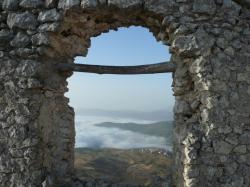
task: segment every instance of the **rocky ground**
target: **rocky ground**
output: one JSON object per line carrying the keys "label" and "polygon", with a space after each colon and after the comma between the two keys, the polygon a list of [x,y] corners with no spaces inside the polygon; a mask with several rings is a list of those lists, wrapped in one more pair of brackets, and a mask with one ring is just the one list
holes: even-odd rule
{"label": "rocky ground", "polygon": [[132,149],[128,150],[110,149],[93,149],[78,148],[76,151],[75,161],[76,175],[77,180],[75,182],[75,187],[145,187],[166,187],[170,186],[171,180],[171,168],[172,162],[171,153],[165,152],[164,150],[156,149]]}

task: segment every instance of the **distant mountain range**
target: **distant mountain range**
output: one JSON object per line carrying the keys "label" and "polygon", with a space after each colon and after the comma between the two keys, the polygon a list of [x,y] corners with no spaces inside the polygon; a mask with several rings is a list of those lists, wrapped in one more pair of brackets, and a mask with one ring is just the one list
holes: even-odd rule
{"label": "distant mountain range", "polygon": [[172,121],[173,119],[173,113],[172,108],[170,109],[162,110],[150,111],[146,111],[126,110],[113,110],[93,109],[85,109],[81,108],[79,109],[75,109],[76,114],[82,116],[101,116],[119,118],[126,118],[142,120],[159,121]]}

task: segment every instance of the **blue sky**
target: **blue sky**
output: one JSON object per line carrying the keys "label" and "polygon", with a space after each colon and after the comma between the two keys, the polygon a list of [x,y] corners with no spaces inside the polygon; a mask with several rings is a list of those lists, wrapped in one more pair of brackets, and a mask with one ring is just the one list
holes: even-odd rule
{"label": "blue sky", "polygon": [[[171,86],[172,82],[172,74],[136,75],[101,75],[85,73],[74,73],[74,75],[68,79],[69,85],[69,92],[65,95],[70,98],[70,105],[77,109],[82,108],[117,110],[135,110],[148,111],[161,110],[165,108],[172,108],[174,103],[174,99]],[[148,29],[140,27],[131,27],[129,28],[121,28],[117,31],[111,31],[94,38],[91,38],[91,46],[89,49],[87,57],[76,57],[75,62],[79,63],[109,65],[131,65],[148,64],[162,62],[170,59],[170,55],[167,47],[161,43],[156,41],[154,36],[150,33]]]}

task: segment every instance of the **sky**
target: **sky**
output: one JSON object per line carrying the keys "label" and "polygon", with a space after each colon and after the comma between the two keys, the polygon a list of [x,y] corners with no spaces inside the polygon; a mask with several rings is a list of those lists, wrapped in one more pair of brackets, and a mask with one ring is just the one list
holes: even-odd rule
{"label": "sky", "polygon": [[[65,95],[70,98],[70,105],[72,106],[77,110],[82,108],[87,109],[121,110],[153,111],[166,109],[167,108],[173,108],[174,102],[173,92],[171,87],[172,83],[172,74],[170,73],[147,75],[101,75],[86,73],[75,73],[68,79],[69,85],[69,92]],[[117,31],[111,31],[107,33],[104,33],[97,37],[91,38],[91,46],[86,57],[76,57],[74,63],[106,65],[114,65],[119,66],[126,65],[132,65],[149,64],[167,61],[170,59],[170,56],[168,47],[157,41],[153,35],[148,29],[140,27],[131,27],[127,28],[121,28]]]}

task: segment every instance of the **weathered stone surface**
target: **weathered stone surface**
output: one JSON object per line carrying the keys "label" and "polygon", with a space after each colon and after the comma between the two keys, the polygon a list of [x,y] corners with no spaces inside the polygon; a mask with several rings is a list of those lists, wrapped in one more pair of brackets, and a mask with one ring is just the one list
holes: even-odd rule
{"label": "weathered stone surface", "polygon": [[4,0],[2,4],[3,9],[6,10],[17,10],[19,5],[19,0]]}
{"label": "weathered stone surface", "polygon": [[11,42],[11,44],[10,42],[11,46],[19,48],[20,47],[25,47],[30,44],[31,41],[29,36],[26,34],[22,32],[19,32]]}
{"label": "weathered stone surface", "polygon": [[42,0],[21,0],[20,5],[19,3],[20,7],[21,7],[29,9],[38,8],[43,6],[44,5],[44,1]]}
{"label": "weathered stone surface", "polygon": [[96,0],[82,0],[81,3],[81,7],[83,8],[87,8],[94,7],[98,5],[98,1]]}
{"label": "weathered stone surface", "polygon": [[215,153],[224,154],[228,154],[232,151],[233,147],[232,145],[224,141],[213,141],[213,145],[215,152]]}
{"label": "weathered stone surface", "polygon": [[175,105],[174,110],[176,114],[190,114],[191,112],[191,110],[189,104],[185,101],[177,101]]}
{"label": "weathered stone surface", "polygon": [[39,63],[33,60],[24,60],[20,62],[17,67],[16,70],[17,75],[19,75],[21,77],[32,77],[36,75],[37,75],[39,67]]}
{"label": "weathered stone surface", "polygon": [[58,0],[45,0],[45,6],[48,8],[53,8],[57,6],[57,4]]}
{"label": "weathered stone surface", "polygon": [[25,13],[11,13],[9,14],[7,19],[7,23],[10,28],[14,28],[27,29],[35,29],[37,25],[37,21],[34,15],[28,12],[23,12]]}
{"label": "weathered stone surface", "polygon": [[237,136],[230,135],[224,140],[227,142],[233,145],[238,145],[239,141],[237,137]]}
{"label": "weathered stone surface", "polygon": [[37,46],[42,45],[49,45],[49,38],[47,34],[45,33],[39,33],[33,36],[32,37],[31,42],[32,40],[33,45],[39,45]]}
{"label": "weathered stone surface", "polygon": [[38,27],[38,31],[43,32],[49,31],[50,32],[54,32],[58,31],[60,27],[60,23],[54,22],[56,23],[47,23],[43,24]]}
{"label": "weathered stone surface", "polygon": [[[61,74],[56,70],[54,65],[61,61],[71,63],[74,56],[86,54],[90,44],[90,38],[112,29],[134,25],[147,27],[157,39],[169,46],[172,54],[171,61],[177,66],[173,76],[173,89],[176,100],[175,108],[174,153],[175,165],[173,171],[175,186],[187,186],[191,187],[210,186],[223,186],[227,187],[244,186],[250,186],[250,148],[249,123],[250,89],[249,42],[250,38],[249,19],[249,10],[232,1],[212,0],[191,1],[179,0],[78,0],[0,0],[0,31],[0,165],[0,187],[18,186],[23,187],[42,186],[53,186],[56,182],[60,186],[70,186],[74,159],[74,113],[63,93],[67,92],[66,79],[70,74]],[[78,181],[77,185],[85,185]],[[87,185],[95,185],[88,181]]]}
{"label": "weathered stone surface", "polygon": [[206,63],[206,59],[203,58],[203,57],[199,57],[201,58],[196,59],[192,64],[189,69],[190,72],[194,74],[201,73],[199,72],[203,71],[204,64]]}
{"label": "weathered stone surface", "polygon": [[110,5],[114,5],[121,8],[127,8],[137,6],[141,6],[143,2],[141,1],[143,0],[108,0],[108,4]]}
{"label": "weathered stone surface", "polygon": [[194,0],[193,6],[193,10],[195,13],[199,13],[212,14],[215,12],[216,8],[216,6],[214,0]]}
{"label": "weathered stone surface", "polygon": [[58,13],[56,9],[53,9],[45,11],[39,13],[38,20],[39,21],[43,23],[46,22],[56,22],[60,20],[61,18],[61,14],[59,12]]}
{"label": "weathered stone surface", "polygon": [[173,10],[174,12],[173,6],[174,8],[175,2],[171,0],[147,0],[144,2],[144,6],[147,10],[160,13],[161,14],[168,14],[172,12]]}
{"label": "weathered stone surface", "polygon": [[0,58],[4,57],[4,52],[2,51],[0,51]]}
{"label": "weathered stone surface", "polygon": [[239,140],[242,144],[250,144],[249,140],[250,138],[250,132],[248,131],[244,132],[244,133],[240,135]]}
{"label": "weathered stone surface", "polygon": [[77,8],[80,7],[80,0],[59,0],[58,4],[58,8],[63,9]]}
{"label": "weathered stone surface", "polygon": [[15,56],[16,56],[24,58],[30,58],[28,57],[32,58],[32,54],[33,56],[36,50],[35,49],[27,48],[18,48],[18,49],[10,51],[10,55]]}
{"label": "weathered stone surface", "polygon": [[234,152],[239,153],[245,154],[247,151],[246,145],[242,145],[238,146],[234,148]]}
{"label": "weathered stone surface", "polygon": [[224,125],[226,126],[222,126],[218,129],[218,133],[229,134],[231,131],[232,133],[232,128],[230,126]]}
{"label": "weathered stone surface", "polygon": [[13,37],[13,32],[9,31],[11,30],[2,29],[1,31],[0,29],[0,46],[3,46],[8,44]]}
{"label": "weathered stone surface", "polygon": [[0,0],[0,10],[2,10],[3,6],[3,4],[4,0]]}
{"label": "weathered stone surface", "polygon": [[198,49],[198,44],[196,39],[193,35],[190,35],[186,36],[181,36],[175,39],[172,46],[171,45],[172,50],[177,52],[181,55],[188,56],[192,56],[197,52],[199,48]]}

